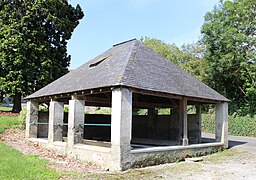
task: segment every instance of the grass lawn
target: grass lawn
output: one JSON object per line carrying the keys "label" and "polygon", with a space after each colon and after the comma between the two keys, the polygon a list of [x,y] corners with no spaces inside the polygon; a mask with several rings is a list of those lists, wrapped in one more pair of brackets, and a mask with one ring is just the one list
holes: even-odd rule
{"label": "grass lawn", "polygon": [[0,116],[0,133],[4,131],[5,129],[10,128],[16,127],[20,125],[20,123],[17,116]]}
{"label": "grass lawn", "polygon": [[11,111],[12,109],[12,107],[8,107],[2,106],[0,104],[0,111]]}
{"label": "grass lawn", "polygon": [[58,179],[61,175],[62,174],[57,172],[53,170],[52,170],[47,167],[47,160],[40,159],[34,155],[23,155],[18,151],[2,143],[0,143],[0,179]]}
{"label": "grass lawn", "polygon": [[[1,180],[10,179],[58,179],[62,176],[76,176],[79,174],[71,173],[65,173],[54,171],[47,167],[48,165],[48,161],[40,158],[35,155],[24,155],[22,154],[18,151],[6,145],[0,140],[0,178]],[[5,129],[9,128],[13,128],[18,126],[21,124],[20,123],[17,116],[0,116],[0,133],[2,133]]]}

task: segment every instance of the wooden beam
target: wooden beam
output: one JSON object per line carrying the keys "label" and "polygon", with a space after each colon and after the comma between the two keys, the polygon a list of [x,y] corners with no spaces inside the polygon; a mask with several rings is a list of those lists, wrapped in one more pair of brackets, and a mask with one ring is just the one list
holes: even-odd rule
{"label": "wooden beam", "polygon": [[102,103],[96,102],[98,103],[92,102],[86,102],[85,100],[85,106],[89,106],[102,107],[111,107],[111,103],[107,104],[109,103],[104,103],[103,101]]}
{"label": "wooden beam", "polygon": [[199,103],[208,104],[215,104],[220,103],[220,101],[214,100],[205,99],[193,97],[186,97],[188,101],[188,104],[198,104],[199,101]]}
{"label": "wooden beam", "polygon": [[92,95],[105,93],[109,93],[111,92],[111,88],[109,87],[106,87],[102,88],[98,88],[87,90],[82,90],[71,92],[58,94],[50,95],[34,98],[31,98],[35,100],[40,100],[44,99],[47,100],[52,98],[53,99],[69,98],[70,100],[71,96],[74,96],[80,99],[84,97],[86,95]]}
{"label": "wooden beam", "polygon": [[160,103],[144,102],[134,102],[133,107],[138,108],[177,108],[178,106],[179,105],[174,105],[170,103]]}
{"label": "wooden beam", "polygon": [[145,95],[149,95],[159,97],[161,97],[175,99],[182,99],[182,96],[178,95],[171,94],[167,93],[159,92],[147,90],[143,90],[135,88],[129,88],[132,92]]}
{"label": "wooden beam", "polygon": [[176,99],[172,99],[163,97],[157,97],[155,96],[142,94],[134,93],[133,100],[133,106],[136,107],[153,108],[159,107],[162,108],[173,108],[178,107],[178,101]]}

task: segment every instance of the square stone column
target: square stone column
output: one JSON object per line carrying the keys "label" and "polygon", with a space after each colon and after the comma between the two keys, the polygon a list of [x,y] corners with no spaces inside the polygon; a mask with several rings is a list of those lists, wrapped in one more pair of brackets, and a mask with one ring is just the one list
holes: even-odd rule
{"label": "square stone column", "polygon": [[125,88],[117,88],[113,90],[112,91],[112,103],[111,126],[111,149],[112,161],[111,165],[110,170],[124,170],[130,167],[131,163],[131,148],[130,141],[131,143],[132,114],[132,92]]}
{"label": "square stone column", "polygon": [[179,129],[180,133],[179,134],[181,138],[182,136],[182,140],[181,144],[184,146],[187,146],[188,144],[188,132],[187,123],[188,125],[187,120],[187,99],[183,97],[179,102]]}
{"label": "square stone column", "polygon": [[198,131],[199,129],[198,134],[198,143],[201,143],[202,127],[202,122],[201,109],[201,105],[196,105],[196,116],[198,124]]}
{"label": "square stone column", "polygon": [[216,121],[215,136],[216,142],[220,142],[224,143],[224,148],[228,148],[228,103],[224,102],[225,103],[216,104]]}
{"label": "square stone column", "polygon": [[62,131],[64,115],[64,103],[62,102],[52,101],[50,102],[49,111],[49,120],[48,139],[48,143],[52,143],[55,141],[62,141]]}
{"label": "square stone column", "polygon": [[37,132],[38,128],[37,127],[38,125],[33,123],[37,123],[38,121],[38,115],[39,107],[39,103],[33,100],[29,100],[31,101],[27,101],[27,107],[26,124],[26,137],[29,138],[37,138]]}
{"label": "square stone column", "polygon": [[72,149],[75,143],[79,143],[83,138],[83,134],[84,128],[79,124],[84,124],[84,117],[85,101],[83,100],[79,100],[74,97],[72,97],[72,100],[69,100],[69,105],[68,124],[68,133],[67,137],[68,147]]}

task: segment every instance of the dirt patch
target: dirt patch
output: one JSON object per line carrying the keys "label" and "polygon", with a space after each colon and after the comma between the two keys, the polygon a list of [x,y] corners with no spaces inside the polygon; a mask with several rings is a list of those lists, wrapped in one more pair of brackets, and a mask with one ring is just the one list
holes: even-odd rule
{"label": "dirt patch", "polygon": [[19,113],[14,113],[10,111],[1,111],[0,109],[0,116],[19,116]]}
{"label": "dirt patch", "polygon": [[59,155],[50,150],[41,147],[37,142],[33,142],[26,139],[25,136],[25,132],[24,130],[16,129],[10,129],[5,131],[2,135],[1,140],[6,144],[18,150],[23,154],[31,154],[38,155],[39,157],[48,159],[50,162],[50,167],[58,171],[62,171],[67,172],[71,171],[80,172],[91,172],[100,170],[95,166],[91,165],[87,163],[76,160]]}

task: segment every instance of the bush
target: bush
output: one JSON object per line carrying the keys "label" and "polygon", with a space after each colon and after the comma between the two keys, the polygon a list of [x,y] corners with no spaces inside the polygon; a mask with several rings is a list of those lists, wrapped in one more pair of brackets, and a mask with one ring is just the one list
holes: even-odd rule
{"label": "bush", "polygon": [[215,133],[215,114],[213,113],[210,113],[206,114],[202,114],[202,131],[204,132],[211,133]]}
{"label": "bush", "polygon": [[[242,136],[247,136],[256,137],[256,115],[252,117],[250,115],[242,116],[234,115],[230,115],[228,121],[228,129],[229,135]],[[215,115],[213,114],[202,114],[202,131],[205,132],[211,133],[215,133]]]}
{"label": "bush", "polygon": [[64,108],[64,112],[68,113],[69,111],[69,107],[65,106]]}
{"label": "bush", "polygon": [[42,104],[40,104],[39,107],[39,111],[43,112],[47,112],[48,110],[48,105],[44,103]]}
{"label": "bush", "polygon": [[26,124],[26,116],[27,112],[26,108],[23,108],[21,112],[20,113],[19,117],[19,121],[21,125],[22,128],[25,128]]}
{"label": "bush", "polygon": [[237,116],[231,115],[233,116],[229,116],[229,134],[232,135],[243,136],[247,136],[256,137],[256,114],[254,117],[248,116],[250,115],[242,116]]}

